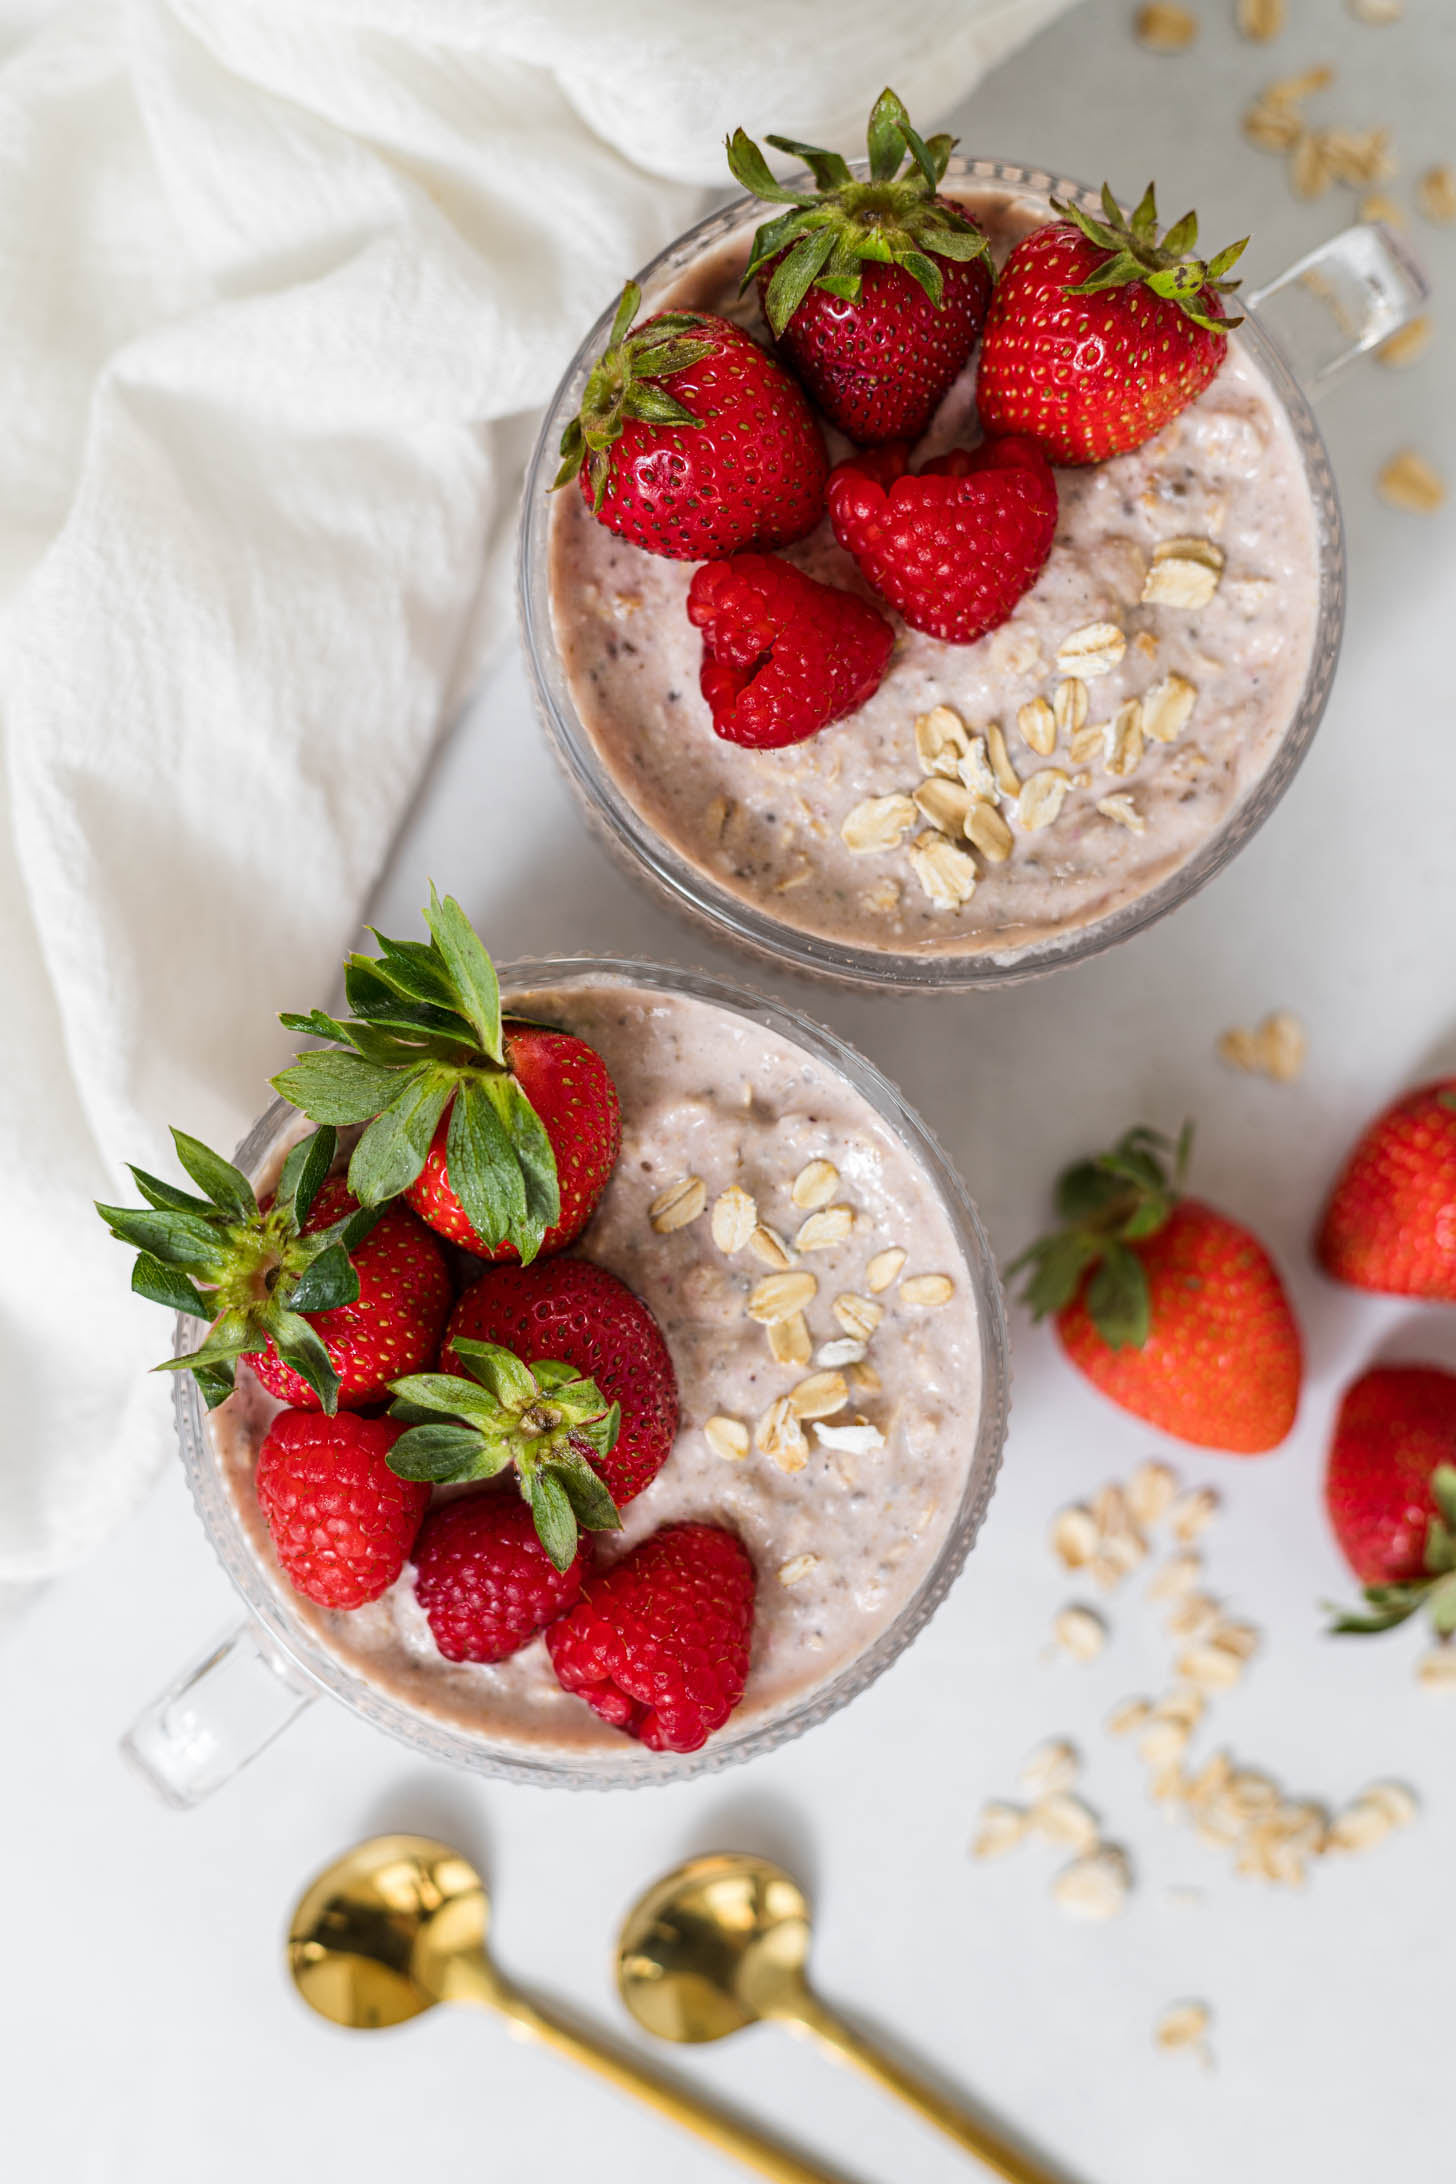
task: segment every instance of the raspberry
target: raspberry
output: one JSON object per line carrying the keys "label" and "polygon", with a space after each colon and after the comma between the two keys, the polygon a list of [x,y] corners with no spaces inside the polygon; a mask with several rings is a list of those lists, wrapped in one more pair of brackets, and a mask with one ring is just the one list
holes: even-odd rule
{"label": "raspberry", "polygon": [[565,1572],[556,1571],[536,1535],[531,1508],[516,1495],[492,1490],[443,1502],[427,1515],[414,1548],[415,1591],[442,1656],[451,1661],[494,1662],[510,1656],[577,1601],[582,1586],[583,1558],[581,1550]]}
{"label": "raspberry", "polygon": [[546,1643],[558,1681],[605,1719],[654,1750],[694,1752],[729,1718],[742,1697],[748,1666],[755,1593],[755,1569],[737,1536],[712,1525],[691,1522],[670,1525],[649,1536],[606,1571],[587,1575],[579,1603],[547,1631]]}
{"label": "raspberry", "polygon": [[429,1502],[430,1487],[400,1479],[387,1467],[387,1454],[405,1428],[395,1421],[343,1412],[332,1418],[304,1410],[286,1410],[273,1420],[257,1460],[255,1487],[280,1566],[295,1589],[320,1606],[351,1610],[380,1597],[399,1578]]}
{"label": "raspberry", "polygon": [[523,1268],[503,1266],[490,1270],[462,1294],[449,1321],[440,1356],[440,1371],[459,1374],[462,1369],[450,1346],[456,1336],[498,1344],[528,1363],[560,1359],[594,1382],[606,1401],[621,1404],[620,1434],[611,1452],[589,1459],[619,1509],[651,1483],[671,1452],[679,1421],[676,1377],[663,1336],[648,1308],[617,1277],[590,1261],[562,1256]]}
{"label": "raspberry", "polygon": [[970,644],[1006,620],[1043,569],[1054,539],[1059,505],[1054,477],[1041,451],[1026,439],[1004,438],[970,450],[957,447],[925,464],[918,475],[908,473],[908,446],[897,442],[844,462],[831,475],[827,490],[836,539],[854,556],[863,575],[914,628],[949,643]]}
{"label": "raspberry", "polygon": [[704,633],[700,688],[711,709],[714,730],[722,739],[753,748],[774,748],[802,741],[863,705],[882,682],[894,640],[891,624],[862,598],[811,578],[792,564],[770,555],[748,553],[698,569],[686,599],[689,620]]}

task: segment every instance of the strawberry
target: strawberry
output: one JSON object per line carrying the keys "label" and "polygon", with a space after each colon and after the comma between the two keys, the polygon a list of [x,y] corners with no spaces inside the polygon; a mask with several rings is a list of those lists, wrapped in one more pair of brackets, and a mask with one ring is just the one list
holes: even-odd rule
{"label": "strawberry", "polygon": [[653,1533],[607,1570],[587,1574],[579,1603],[547,1630],[546,1643],[558,1681],[606,1720],[655,1751],[694,1752],[729,1718],[741,1699],[747,1675],[755,1593],[755,1569],[735,1534],[704,1523],[679,1523]]}
{"label": "strawberry", "polygon": [[1338,1633],[1379,1633],[1424,1610],[1443,1639],[1456,1634],[1456,1375],[1429,1365],[1376,1366],[1354,1382],[1342,1398],[1329,1453],[1325,1485],[1326,1504],[1341,1551],[1365,1590],[1366,1611],[1338,1614],[1331,1628]]}
{"label": "strawberry", "polygon": [[1246,246],[1247,238],[1204,262],[1190,255],[1197,240],[1197,219],[1191,211],[1159,242],[1154,188],[1151,184],[1129,221],[1104,185],[1102,222],[1073,204],[1051,201],[1062,219],[1033,232],[1016,245],[1002,270],[985,328],[977,382],[978,407],[985,432],[1033,437],[1055,464],[1086,465],[1138,447],[1177,416],[1214,378],[1225,356],[1227,333],[1242,320],[1226,318],[1221,297],[1239,284],[1224,278]]}
{"label": "strawberry", "polygon": [[747,554],[703,565],[693,576],[686,603],[689,620],[703,632],[702,692],[711,709],[714,731],[725,740],[753,748],[772,748],[802,741],[865,704],[883,679],[895,638],[891,626],[877,611],[855,595],[813,579],[789,563],[771,556]]}
{"label": "strawberry", "polygon": [[575,480],[597,520],[645,551],[677,559],[720,559],[746,548],[784,545],[805,536],[822,517],[827,458],[821,433],[800,387],[775,359],[733,323],[708,312],[661,312],[631,331],[642,293],[635,283],[626,284],[605,351],[586,382],[580,414],[563,432],[557,490]]}
{"label": "strawberry", "polygon": [[578,1523],[589,1529],[616,1529],[619,1510],[650,1484],[671,1452],[678,1424],[677,1386],[670,1356],[653,1315],[621,1281],[592,1262],[564,1257],[526,1268],[502,1268],[485,1274],[462,1294],[450,1319],[436,1372],[396,1381],[394,1414],[413,1423],[390,1459],[405,1476],[452,1483],[493,1477],[512,1463],[542,1539],[558,1570],[576,1553]]}
{"label": "strawberry", "polygon": [[1334,1278],[1370,1290],[1456,1303],[1456,1080],[1443,1079],[1408,1094],[1375,1119],[1358,1142],[1336,1184],[1317,1236],[1316,1251],[1321,1263]]}
{"label": "strawberry", "polygon": [[345,1413],[329,1419],[310,1412],[285,1410],[273,1420],[259,1453],[254,1486],[281,1567],[296,1590],[321,1606],[350,1611],[380,1597],[399,1577],[418,1533],[429,1498],[429,1487],[403,1481],[385,1461],[403,1429],[391,1420]]}
{"label": "strawberry", "polygon": [[536,1534],[531,1510],[519,1499],[492,1490],[444,1501],[427,1513],[413,1550],[415,1592],[440,1653],[450,1661],[495,1662],[512,1655],[576,1602],[582,1589],[583,1561],[580,1550],[562,1572],[555,1568]]}
{"label": "strawberry", "polygon": [[756,275],[761,304],[780,351],[829,420],[858,445],[919,438],[966,363],[982,330],[992,287],[987,237],[962,206],[937,193],[956,139],[941,134],[923,142],[896,94],[886,89],[874,105],[868,127],[869,177],[857,181],[841,156],[776,135],[766,141],[804,161],[814,178],[814,192],[781,186],[757,145],[739,128],[728,144],[728,163],[735,178],[755,196],[791,208],[758,229],[744,282]]}
{"label": "strawberry", "polygon": [[366,1208],[403,1192],[429,1225],[483,1258],[525,1261],[573,1242],[595,1209],[620,1150],[620,1109],[615,1087],[599,1055],[571,1034],[503,1019],[497,980],[490,958],[453,897],[441,901],[431,886],[428,945],[378,936],[380,957],[351,956],[346,969],[346,995],[354,1016],[344,1022],[320,1010],[281,1017],[286,1027],[336,1043],[304,1054],[272,1080],[275,1089],[318,1123],[366,1123],[349,1161],[348,1185]]}
{"label": "strawberry", "polygon": [[[1273,1262],[1253,1234],[1204,1203],[1179,1195],[1191,1137],[1187,1129],[1175,1150],[1156,1132],[1135,1128],[1110,1153],[1073,1166],[1061,1178],[1056,1202],[1064,1227],[1023,1254],[1007,1272],[1030,1268],[1023,1296],[1038,1318],[1054,1311],[1060,1340],[1071,1361],[1118,1405],[1183,1441],[1240,1454],[1259,1454],[1279,1445],[1293,1426],[1301,1384],[1301,1339],[1289,1300]],[[1169,1151],[1176,1154],[1171,1182],[1164,1161]]]}
{"label": "strawberry", "polygon": [[148,1203],[144,1209],[97,1205],[115,1237],[138,1248],[131,1287],[172,1310],[211,1323],[205,1341],[192,1353],[164,1361],[159,1370],[191,1370],[210,1408],[232,1393],[238,1357],[249,1356],[265,1388],[300,1407],[334,1411],[382,1401],[391,1378],[429,1360],[450,1302],[451,1286],[443,1255],[423,1227],[405,1208],[362,1212],[341,1177],[330,1178],[338,1134],[327,1124],[290,1148],[274,1195],[261,1205],[242,1171],[196,1140],[173,1130],[179,1161],[204,1196],[188,1192],[134,1167],[130,1170]]}
{"label": "strawberry", "polygon": [[1058,500],[1054,477],[1039,449],[1027,440],[1006,438],[972,449],[956,448],[909,473],[907,447],[896,443],[850,459],[832,471],[828,488],[829,510],[837,541],[853,555],[864,577],[897,609],[910,626],[950,643],[970,644],[1006,620],[1046,564],[1056,531]]}

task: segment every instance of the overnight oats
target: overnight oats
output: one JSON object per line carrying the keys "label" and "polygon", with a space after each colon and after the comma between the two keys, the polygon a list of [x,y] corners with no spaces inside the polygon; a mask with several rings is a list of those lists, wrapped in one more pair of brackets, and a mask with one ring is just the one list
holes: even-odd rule
{"label": "overnight oats", "polygon": [[[1127,450],[1072,464],[1060,446],[1038,470],[1044,540],[1000,532],[995,509],[980,530],[894,537],[897,499],[930,489],[927,464],[955,472],[1026,439],[984,439],[983,346],[963,364],[913,442],[862,451],[820,416],[830,471],[827,511],[808,532],[722,566],[783,564],[874,616],[886,631],[886,659],[821,728],[772,748],[734,737],[709,689],[716,632],[706,570],[595,519],[587,493],[564,489],[527,515],[525,595],[539,691],[563,756],[592,803],[667,885],[750,940],[822,969],[946,984],[1046,965],[1124,935],[1198,883],[1282,787],[1314,726],[1328,673],[1332,499],[1310,488],[1324,460],[1301,400],[1254,328],[1216,337],[1217,369],[1169,421]],[[753,211],[714,222],[705,248],[670,261],[642,310],[715,314],[769,345],[759,289],[739,290],[754,241]],[[999,282],[985,341],[992,345],[1016,245],[1065,224],[1036,189],[963,175],[945,189],[984,234]],[[955,556],[984,551],[996,582],[1025,549],[1000,601],[947,638],[936,593],[951,596],[950,623],[969,581]],[[852,679],[864,633],[848,622],[825,643]],[[772,592],[759,580],[764,637],[758,668],[775,672]],[[529,614],[530,590],[544,579],[550,614]]]}
{"label": "overnight oats", "polygon": [[[419,949],[404,975],[429,988],[433,1067],[458,1068],[435,1139],[403,1191],[354,1214],[394,1136],[388,1113],[344,1120],[348,1023],[290,1018],[339,1044],[307,1051],[279,1086],[314,1111],[333,1102],[336,1128],[278,1107],[251,1140],[258,1213],[286,1300],[282,1318],[268,1302],[220,1385],[226,1308],[191,1363],[212,1415],[198,1435],[193,1487],[213,1540],[259,1617],[318,1678],[384,1727],[468,1764],[539,1780],[632,1781],[748,1755],[834,1710],[893,1659],[937,1604],[967,1553],[991,1490],[1005,1421],[1004,1325],[990,1256],[958,1179],[898,1097],[860,1058],[768,1002],[650,966],[547,964],[512,978],[499,1040],[482,1018],[481,1047],[502,1053],[497,1110],[525,1097],[554,1149],[558,1188],[539,1251],[524,1264],[512,1238],[459,1238],[458,1217],[477,1202],[450,1117],[489,1076],[479,1057],[442,1059],[446,991],[479,1016],[483,989]],[[322,1311],[312,1310],[319,1269],[338,1248],[351,1256],[358,1292],[336,1271]],[[237,1170],[207,1170],[236,1236]],[[349,1021],[376,1057],[379,1009]],[[140,1242],[143,1219],[110,1208],[116,1234]],[[310,1355],[288,1312],[305,1319],[328,1365]]]}

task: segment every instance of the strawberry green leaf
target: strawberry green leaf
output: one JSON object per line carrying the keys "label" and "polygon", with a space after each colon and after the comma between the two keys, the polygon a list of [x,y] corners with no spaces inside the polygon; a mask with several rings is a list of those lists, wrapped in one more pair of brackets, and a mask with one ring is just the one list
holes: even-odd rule
{"label": "strawberry green leaf", "polygon": [[615,1446],[620,1433],[622,1412],[620,1404],[614,1402],[603,1416],[585,1421],[573,1429],[572,1440],[584,1442],[599,1456],[609,1454]]}
{"label": "strawberry green leaf", "polygon": [[799,159],[812,172],[818,191],[825,192],[853,181],[851,170],[841,155],[778,134],[768,134],[766,141],[777,149]]}
{"label": "strawberry green leaf", "polygon": [[295,1228],[301,1230],[320,1189],[328,1176],[337,1151],[337,1132],[326,1124],[301,1139],[290,1148],[283,1165],[274,1204],[290,1216]]}
{"label": "strawberry green leaf", "polygon": [[935,308],[940,309],[943,301],[943,277],[934,260],[918,250],[912,249],[897,254],[895,262],[916,281]]}
{"label": "strawberry green leaf", "polygon": [[257,1212],[257,1203],[251,1185],[238,1169],[195,1138],[174,1128],[171,1132],[179,1159],[184,1169],[214,1205],[240,1220],[246,1220]]}
{"label": "strawberry green leaf", "polygon": [[1089,1283],[1086,1296],[1087,1310],[1098,1332],[1113,1349],[1145,1346],[1151,1331],[1151,1306],[1146,1274],[1136,1255],[1117,1242],[1109,1242],[1104,1248],[1100,1262]]}
{"label": "strawberry green leaf", "polygon": [[550,1385],[539,1367],[529,1368],[511,1352],[499,1345],[462,1337],[451,1345],[471,1376],[500,1405],[514,1411],[523,1410],[534,1400],[541,1385]]}
{"label": "strawberry green leaf", "polygon": [[525,1092],[513,1077],[487,1078],[484,1089],[511,1144],[524,1193],[524,1216],[513,1238],[525,1264],[536,1256],[546,1232],[560,1220],[561,1204],[557,1163],[549,1135]]}
{"label": "strawberry green leaf", "polygon": [[347,1028],[351,1044],[361,1046],[361,1031],[386,1032],[413,1044],[440,1039],[471,1047],[475,1044],[473,1028],[458,1008],[445,1008],[401,996],[391,982],[381,975],[375,959],[356,954],[345,960],[345,995],[357,1021]]}
{"label": "strawberry green leaf", "polygon": [[259,1354],[266,1346],[265,1337],[243,1310],[232,1310],[219,1317],[200,1346],[191,1353],[163,1361],[153,1370],[171,1372],[192,1370],[217,1365],[231,1365],[239,1356]]}
{"label": "strawberry green leaf", "polygon": [[393,1077],[394,1095],[389,1105],[370,1122],[353,1149],[348,1172],[349,1188],[362,1205],[376,1206],[406,1190],[423,1168],[436,1128],[458,1081],[446,1066],[428,1062],[401,1080]]}
{"label": "strawberry green leaf", "polygon": [[1429,1576],[1440,1577],[1456,1570],[1456,1535],[1439,1516],[1432,1516],[1428,1522],[1424,1555],[1424,1569]]}
{"label": "strawberry green leaf", "polygon": [[765,314],[776,335],[781,335],[832,252],[835,241],[833,230],[826,226],[804,234],[780,261],[771,278],[764,299]]}
{"label": "strawberry green leaf", "polygon": [[1007,1269],[1008,1280],[1029,1266],[1033,1270],[1022,1291],[1022,1300],[1038,1320],[1062,1310],[1075,1298],[1085,1271],[1097,1257],[1097,1244],[1080,1231],[1070,1230],[1051,1235],[1019,1256]]}
{"label": "strawberry green leaf", "polygon": [[920,237],[924,249],[935,256],[961,262],[967,262],[989,255],[989,241],[980,230],[948,224],[926,226]]}
{"label": "strawberry green leaf", "polygon": [[535,1473],[525,1485],[538,1537],[555,1569],[562,1572],[569,1567],[577,1551],[578,1530],[570,1499],[564,1486],[553,1470],[544,1469]]}
{"label": "strawberry green leaf", "polygon": [[214,1307],[180,1270],[144,1251],[139,1253],[134,1265],[131,1282],[133,1292],[175,1311],[209,1322],[214,1316]]}
{"label": "strawberry green leaf", "polygon": [[519,1240],[527,1228],[527,1204],[524,1177],[509,1135],[497,1111],[488,1084],[466,1079],[460,1086],[451,1111],[446,1151],[446,1164],[451,1188],[455,1191],[476,1234],[492,1249],[509,1237],[526,1257],[526,1250]]}
{"label": "strawberry green leaf", "polygon": [[415,1481],[441,1484],[474,1481],[496,1476],[510,1460],[506,1443],[492,1440],[469,1425],[433,1422],[415,1425],[400,1436],[387,1455],[387,1465],[398,1476]]}
{"label": "strawberry green leaf", "polygon": [[621,1529],[621,1515],[606,1486],[589,1464],[575,1452],[568,1449],[556,1455],[543,1467],[546,1475],[561,1485],[578,1525],[590,1531],[608,1531]]}
{"label": "strawberry green leaf", "polygon": [[1456,1577],[1448,1575],[1432,1589],[1428,1597],[1430,1620],[1437,1634],[1442,1637],[1449,1637],[1456,1633]]}
{"label": "strawberry green leaf", "polygon": [[447,1010],[457,1010],[456,997],[444,959],[433,943],[396,940],[370,928],[382,952],[375,962],[376,973],[402,996]]}
{"label": "strawberry green leaf", "polygon": [[128,1164],[130,1172],[143,1196],[154,1209],[196,1213],[210,1220],[216,1211],[212,1203],[150,1174],[132,1164]]}
{"label": "strawberry green leaf", "polygon": [[498,980],[491,959],[456,900],[448,895],[441,901],[432,882],[426,922],[444,961],[456,996],[454,1005],[476,1032],[485,1055],[498,1064],[503,1063],[502,1026]]}
{"label": "strawberry green leaf", "polygon": [[280,1012],[279,1021],[285,1028],[298,1033],[323,1039],[336,1039],[347,1043],[351,1037],[349,1027],[338,1019],[316,1008],[306,1014],[295,1012]]}
{"label": "strawberry green leaf", "polygon": [[98,1203],[96,1209],[115,1237],[169,1265],[183,1267],[216,1280],[225,1267],[225,1246],[216,1221],[182,1210],[129,1209]]}
{"label": "strawberry green leaf", "polygon": [[875,102],[868,122],[867,139],[871,176],[874,182],[887,182],[896,175],[905,152],[904,129],[910,118],[900,99],[887,87]]}
{"label": "strawberry green leaf", "polygon": [[405,1376],[389,1385],[398,1402],[412,1411],[444,1415],[467,1422],[475,1429],[495,1435],[506,1433],[514,1423],[514,1408],[503,1403],[494,1391],[472,1379],[456,1374],[434,1372]]}
{"label": "strawberry green leaf", "polygon": [[929,190],[934,192],[944,170],[943,166],[937,171],[934,155],[930,148],[914,129],[906,115],[900,124],[900,136],[911,157],[924,179]]}
{"label": "strawberry green leaf", "polygon": [[368,1121],[390,1103],[399,1091],[399,1071],[338,1050],[315,1050],[306,1053],[270,1080],[275,1091],[315,1122],[342,1125]]}
{"label": "strawberry green leaf", "polygon": [[315,1392],[326,1415],[335,1416],[338,1402],[339,1378],[322,1341],[305,1318],[290,1310],[275,1297],[261,1315],[262,1322],[271,1336],[279,1355]]}
{"label": "strawberry green leaf", "polygon": [[192,1368],[194,1380],[209,1411],[214,1410],[235,1391],[235,1367],[229,1363]]}
{"label": "strawberry green leaf", "polygon": [[775,177],[762,152],[742,128],[737,128],[726,142],[727,158],[732,176],[752,195],[766,201],[805,206],[813,202],[811,197],[780,184]]}
{"label": "strawberry green leaf", "polygon": [[343,1245],[335,1242],[307,1265],[289,1290],[287,1300],[291,1310],[301,1313],[312,1313],[332,1310],[357,1300],[360,1288],[359,1278]]}
{"label": "strawberry green leaf", "polygon": [[1435,1468],[1431,1481],[1432,1491],[1438,1508],[1447,1526],[1456,1532],[1456,1465],[1442,1463]]}
{"label": "strawberry green leaf", "polygon": [[1416,1613],[1428,1595],[1428,1588],[1423,1582],[1401,1585],[1365,1587],[1366,1612],[1344,1610],[1329,1603],[1324,1604],[1334,1618],[1328,1628],[1331,1635],[1362,1634],[1378,1634],[1396,1627]]}

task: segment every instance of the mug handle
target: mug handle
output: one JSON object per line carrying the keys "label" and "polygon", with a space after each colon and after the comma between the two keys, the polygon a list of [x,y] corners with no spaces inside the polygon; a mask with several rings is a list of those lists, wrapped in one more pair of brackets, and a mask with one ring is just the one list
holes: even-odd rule
{"label": "mug handle", "polygon": [[252,1621],[245,1621],[221,1637],[142,1712],[121,1740],[120,1750],[163,1801],[178,1811],[196,1807],[263,1750],[313,1702],[318,1688]]}
{"label": "mug handle", "polygon": [[1421,312],[1430,295],[1428,278],[1404,242],[1382,221],[1351,225],[1298,260],[1272,282],[1248,295],[1247,303],[1307,389],[1317,388],[1351,361],[1383,342]]}

